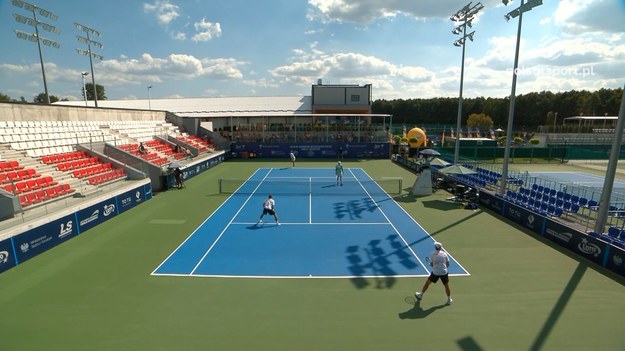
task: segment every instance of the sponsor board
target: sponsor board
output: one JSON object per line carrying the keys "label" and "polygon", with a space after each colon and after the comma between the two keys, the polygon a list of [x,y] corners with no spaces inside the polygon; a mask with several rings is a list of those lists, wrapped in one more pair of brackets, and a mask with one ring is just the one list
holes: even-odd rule
{"label": "sponsor board", "polygon": [[504,210],[504,216],[509,219],[538,234],[541,234],[543,226],[545,221],[545,217],[539,215],[533,212],[526,209],[510,203],[506,203]]}
{"label": "sponsor board", "polygon": [[15,266],[16,264],[13,247],[10,239],[8,239],[0,242],[0,272],[3,272]]}
{"label": "sponsor board", "polygon": [[118,212],[121,213],[141,203],[145,200],[145,194],[144,187],[142,186],[129,191],[128,191],[117,196],[117,200]]}
{"label": "sponsor board", "polygon": [[622,276],[625,276],[625,251],[619,248],[613,246],[607,245],[608,250],[607,253],[607,259],[605,263],[605,267],[610,270]]}
{"label": "sponsor board", "polygon": [[[183,182],[225,161],[225,156],[223,154],[201,162],[189,167],[181,168]],[[173,172],[169,172],[166,177],[166,188],[171,189],[176,187],[176,181]],[[151,198],[151,185],[149,195],[146,188],[146,200]]]}
{"label": "sponsor board", "polygon": [[27,232],[18,235],[13,238],[13,243],[17,256],[18,262],[21,263],[69,239],[77,235],[78,232],[74,214],[61,218],[33,229]]}
{"label": "sponsor board", "polygon": [[496,196],[486,192],[480,191],[479,196],[479,203],[480,205],[501,215],[503,213],[504,201],[502,198]]}
{"label": "sponsor board", "polygon": [[343,158],[388,158],[389,154],[389,143],[341,142],[331,142],[329,143],[295,143],[291,144],[285,143],[235,143],[231,145],[231,153],[233,157],[239,157],[244,153],[254,153],[256,157],[269,158],[287,158],[292,151],[299,158],[337,158],[339,148],[343,147]]}
{"label": "sponsor board", "polygon": [[574,253],[587,259],[597,264],[602,265],[606,250],[608,244],[573,229],[551,220],[548,220],[545,227],[544,237],[549,240],[562,246]]}
{"label": "sponsor board", "polygon": [[117,207],[116,203],[115,198],[112,198],[100,203],[78,211],[76,215],[80,233],[85,231],[117,215]]}

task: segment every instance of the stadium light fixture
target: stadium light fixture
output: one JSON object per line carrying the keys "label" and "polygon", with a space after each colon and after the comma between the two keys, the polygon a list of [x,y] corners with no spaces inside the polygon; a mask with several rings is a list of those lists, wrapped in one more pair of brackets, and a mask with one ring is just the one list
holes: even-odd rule
{"label": "stadium light fixture", "polygon": [[85,106],[88,106],[87,100],[86,87],[85,82],[85,78],[88,74],[89,76],[89,72],[81,72],[81,75],[83,87],[83,93],[85,104]]}
{"label": "stadium light fixture", "polygon": [[463,36],[452,43],[457,47],[462,47],[461,74],[460,81],[459,98],[457,120],[457,133],[455,141],[454,164],[458,164],[459,155],[460,139],[459,135],[461,127],[462,110],[463,100],[463,86],[464,72],[465,50],[466,38],[473,42],[474,31],[468,34],[467,33],[467,26],[472,29],[472,21],[480,10],[485,7],[480,3],[474,5],[470,2],[449,18],[454,22],[459,22],[460,24],[451,32],[454,34]]}
{"label": "stadium light fixture", "polygon": [[[92,83],[94,92],[93,91],[95,107],[98,107],[97,94],[97,90],[93,68],[93,57],[103,61],[103,56],[92,52],[91,46],[102,49],[103,45],[99,42],[92,39],[91,40],[91,36],[95,36],[100,37],[101,33],[94,29],[84,25],[78,23],[74,23],[74,25],[79,31],[84,32],[86,36],[77,35],[77,40],[81,43],[87,44],[87,50],[76,49],[79,54],[89,57],[90,66]],[[86,96],[86,90],[85,93]]]}
{"label": "stadium light fixture", "polygon": [[[525,4],[525,0],[521,0],[521,5],[516,9],[510,12],[505,16],[507,21],[508,19],[519,17],[518,24],[515,53],[513,70],[512,71],[512,82],[508,120],[506,135],[506,142],[502,172],[501,183],[499,191],[499,194],[503,196],[507,187],[508,167],[510,156],[515,103],[516,87],[518,68],[519,54],[522,26],[522,17],[523,13],[529,11],[533,8],[542,5],[542,0],[530,0]],[[503,4],[506,5],[512,0],[502,0]]]}
{"label": "stadium light fixture", "polygon": [[21,0],[12,0],[13,5],[28,11],[32,12],[32,17],[26,17],[16,13],[14,13],[15,20],[20,23],[28,25],[34,28],[35,33],[30,33],[19,30],[15,30],[16,35],[19,39],[26,40],[37,43],[42,73],[45,95],[47,104],[50,104],[50,100],[45,72],[45,68],[41,44],[56,48],[60,48],[60,44],[52,39],[41,37],[39,33],[39,26],[45,31],[56,34],[60,34],[60,30],[56,27],[47,23],[39,21],[37,18],[37,14],[43,17],[56,21],[59,17],[47,10]]}

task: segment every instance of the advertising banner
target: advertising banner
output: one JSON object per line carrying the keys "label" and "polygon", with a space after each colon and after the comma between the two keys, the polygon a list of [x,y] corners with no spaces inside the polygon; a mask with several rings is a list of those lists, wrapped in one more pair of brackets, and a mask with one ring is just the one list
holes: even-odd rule
{"label": "advertising banner", "polygon": [[145,201],[145,191],[143,186],[132,190],[121,194],[116,197],[118,209],[118,214],[126,211]]}
{"label": "advertising banner", "polygon": [[[209,159],[185,168],[181,168],[183,182],[217,165],[222,163],[225,159],[225,155],[222,154],[213,158]],[[167,189],[171,189],[176,187],[175,177],[172,171],[167,174],[166,179],[167,184],[166,185]],[[151,196],[151,190],[150,192],[150,198]]]}
{"label": "advertising banner", "polygon": [[79,234],[117,215],[116,199],[112,198],[100,203],[78,211],[76,215],[79,227]]}
{"label": "advertising banner", "polygon": [[625,277],[625,251],[616,247],[610,245],[606,245],[607,250],[606,255],[605,267],[611,271],[621,276]]}
{"label": "advertising banner", "polygon": [[291,144],[287,143],[234,143],[231,147],[232,156],[240,158],[251,158],[255,157],[268,158],[283,158],[287,159],[292,151],[297,158],[337,158],[340,149],[342,148],[344,158],[366,158],[370,159],[385,158],[389,158],[389,143],[339,143],[335,142],[333,143],[295,143]]}
{"label": "advertising banner", "polygon": [[26,232],[13,237],[13,244],[16,250],[18,263],[21,263],[77,235],[77,226],[75,222],[75,215],[71,214]]}
{"label": "advertising banner", "polygon": [[146,201],[151,199],[153,194],[152,191],[152,184],[150,183],[144,185],[144,189],[145,199]]}
{"label": "advertising banner", "polygon": [[504,201],[503,199],[494,195],[481,191],[480,190],[479,197],[479,204],[495,212],[500,215],[503,213]]}
{"label": "advertising banner", "polygon": [[544,236],[545,238],[566,248],[574,253],[587,259],[599,265],[603,265],[603,261],[606,249],[607,243],[606,243],[594,238],[553,221],[549,220],[546,226]]}
{"label": "advertising banner", "polygon": [[504,216],[509,219],[538,234],[542,234],[543,227],[546,219],[542,216],[517,205],[506,202],[504,210]]}
{"label": "advertising banner", "polygon": [[0,272],[3,272],[15,266],[16,264],[14,252],[12,244],[10,238],[0,242]]}

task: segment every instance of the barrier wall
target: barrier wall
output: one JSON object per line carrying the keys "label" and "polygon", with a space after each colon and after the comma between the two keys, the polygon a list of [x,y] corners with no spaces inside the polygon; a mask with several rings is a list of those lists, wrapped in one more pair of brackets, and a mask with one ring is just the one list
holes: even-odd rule
{"label": "barrier wall", "polygon": [[73,213],[62,217],[0,242],[0,272],[5,271],[34,257],[120,214],[152,198],[152,185],[148,183]]}
{"label": "barrier wall", "polygon": [[390,143],[361,143],[336,142],[332,143],[232,143],[231,150],[232,157],[252,158],[256,157],[267,158],[283,158],[288,159],[291,151],[299,158],[337,158],[339,149],[343,148],[343,158],[366,158],[371,159],[384,158],[388,158],[390,154]]}
{"label": "barrier wall", "polygon": [[625,277],[625,251],[619,248],[564,225],[549,218],[524,208],[508,202],[502,198],[480,190],[479,197],[479,204],[512,221],[579,256],[599,265],[621,276]]}
{"label": "barrier wall", "polygon": [[[182,176],[183,182],[219,164],[220,164],[226,160],[226,154],[221,154],[214,157],[200,162],[189,167],[181,169],[183,173]],[[165,176],[166,189],[170,189],[175,187],[176,183],[175,178],[173,174],[173,170],[169,170],[171,171]]]}

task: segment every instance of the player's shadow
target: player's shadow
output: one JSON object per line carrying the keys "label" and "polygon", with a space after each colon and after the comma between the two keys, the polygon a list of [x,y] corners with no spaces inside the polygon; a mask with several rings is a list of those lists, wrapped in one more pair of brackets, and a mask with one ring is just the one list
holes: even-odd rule
{"label": "player's shadow", "polygon": [[266,229],[270,228],[277,227],[277,224],[270,222],[271,223],[255,224],[245,227],[248,229],[251,230],[257,230]]}
{"label": "player's shadow", "polygon": [[427,309],[423,309],[421,306],[421,301],[417,300],[414,297],[410,296],[406,298],[406,302],[414,301],[414,305],[411,309],[404,312],[400,312],[398,315],[400,319],[422,319],[427,317],[431,314],[438,310],[446,307],[448,305],[444,304],[433,306]]}

